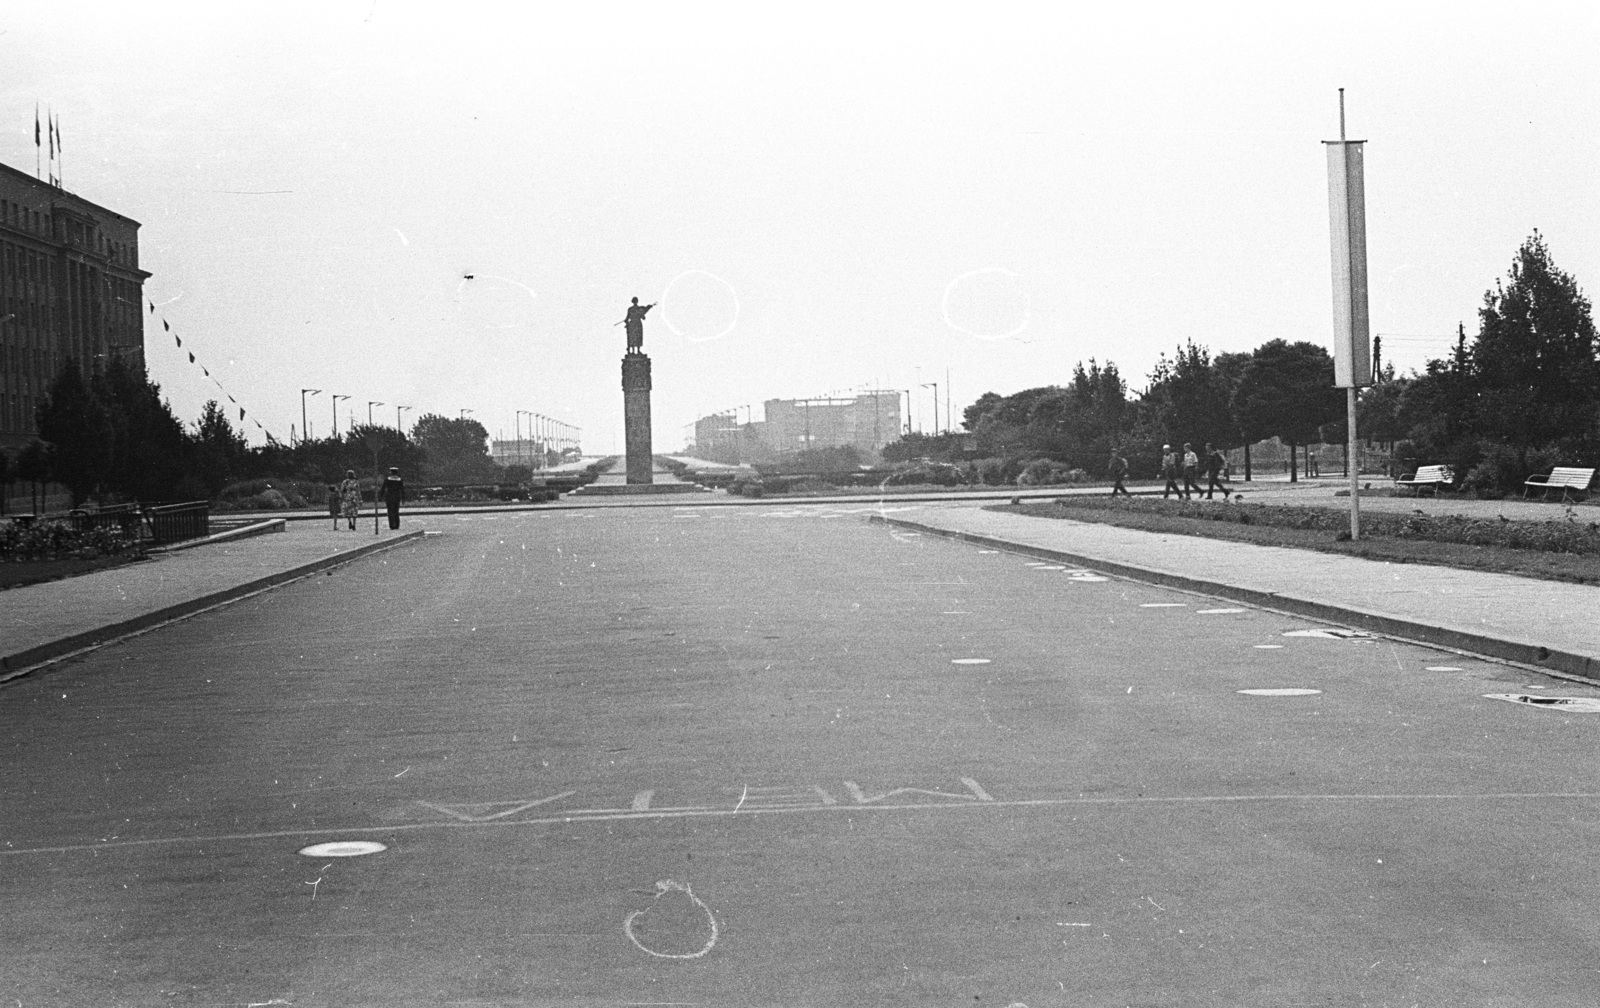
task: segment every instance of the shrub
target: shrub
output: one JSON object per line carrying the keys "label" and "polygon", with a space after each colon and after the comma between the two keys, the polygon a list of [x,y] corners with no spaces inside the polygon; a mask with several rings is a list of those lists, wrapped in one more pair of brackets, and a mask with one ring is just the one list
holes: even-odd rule
{"label": "shrub", "polygon": [[728,485],[728,493],[753,498],[758,498],[764,495],[765,487],[761,477],[754,475],[739,475]]}
{"label": "shrub", "polygon": [[1551,468],[1562,464],[1561,452],[1553,449],[1532,449],[1527,452],[1525,462],[1516,450],[1507,445],[1491,442],[1483,442],[1483,458],[1466,476],[1464,488],[1476,492],[1480,497],[1503,496],[1507,493],[1520,490],[1527,479],[1535,473],[1548,473]]}
{"label": "shrub", "polygon": [[1072,469],[1066,464],[1047,459],[1036,459],[1025,466],[1016,478],[1017,485],[1056,485],[1084,480],[1087,474],[1082,470]]}
{"label": "shrub", "polygon": [[0,560],[9,561],[47,560],[74,557],[90,558],[139,550],[142,546],[137,538],[124,535],[119,529],[102,527],[77,530],[69,520],[43,520],[25,524],[13,521],[0,524]]}

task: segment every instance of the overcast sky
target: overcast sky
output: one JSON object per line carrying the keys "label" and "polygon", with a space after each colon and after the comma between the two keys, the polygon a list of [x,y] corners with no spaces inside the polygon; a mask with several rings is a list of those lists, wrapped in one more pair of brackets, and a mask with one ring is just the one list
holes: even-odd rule
{"label": "overcast sky", "polygon": [[698,414],[866,387],[915,389],[919,423],[931,429],[931,382],[951,383],[955,413],[981,393],[1065,382],[1077,360],[1112,360],[1136,389],[1160,354],[1189,338],[1216,351],[1247,350],[1273,337],[1331,342],[1325,140],[1338,138],[1337,87],[1347,88],[1349,137],[1365,139],[1372,324],[1403,369],[1440,355],[1534,227],[1588,291],[1600,277],[1600,4],[1148,5],[502,4],[324,0],[314,4],[13,4],[0,22],[0,161],[32,172],[35,101],[61,117],[65,188],[142,222],[149,368],[186,421],[217,391],[159,329],[164,316],[243,405],[282,440],[300,420],[300,388],[326,390],[310,400],[313,434],[328,433],[330,391],[392,424],[395,406],[472,417],[510,438],[515,410],[533,410],[583,428],[587,451],[621,450],[620,320],[631,296],[652,303],[644,348],[653,356],[656,450],[675,449]]}

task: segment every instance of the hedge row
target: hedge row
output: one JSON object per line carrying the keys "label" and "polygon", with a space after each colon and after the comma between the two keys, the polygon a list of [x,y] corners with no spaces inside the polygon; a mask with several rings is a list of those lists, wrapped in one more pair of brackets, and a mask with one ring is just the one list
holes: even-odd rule
{"label": "hedge row", "polygon": [[44,520],[26,524],[13,521],[0,523],[0,562],[38,561],[71,558],[90,558],[136,551],[142,548],[138,540],[123,535],[117,528],[76,529],[70,522]]}
{"label": "hedge row", "polygon": [[[1363,512],[1361,519],[1362,534],[1458,544],[1581,554],[1600,554],[1600,521],[1581,522],[1570,508],[1563,517],[1544,521],[1514,521],[1506,518],[1478,519],[1448,515],[1421,515],[1374,511]],[[1061,507],[1159,515],[1339,533],[1349,529],[1349,511],[1335,508],[1170,500],[1073,497],[1056,499]]]}

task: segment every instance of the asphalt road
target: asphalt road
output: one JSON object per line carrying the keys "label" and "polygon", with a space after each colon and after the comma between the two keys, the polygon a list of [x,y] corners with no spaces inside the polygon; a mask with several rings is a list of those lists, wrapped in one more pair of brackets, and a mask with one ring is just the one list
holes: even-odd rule
{"label": "asphalt road", "polygon": [[[1298,636],[1306,621],[867,524],[863,506],[607,510],[426,518],[441,534],[156,631],[0,689],[0,1006],[905,1005],[1150,1006],[1562,1006],[1593,1004],[1600,985],[1600,877],[1593,868],[1600,790],[1593,771],[1600,716],[1484,698],[1490,692],[1600,697],[1596,690],[1391,641]],[[385,844],[358,856],[300,854],[310,844]],[[1299,695],[1244,695],[1246,689],[1320,690]]]}

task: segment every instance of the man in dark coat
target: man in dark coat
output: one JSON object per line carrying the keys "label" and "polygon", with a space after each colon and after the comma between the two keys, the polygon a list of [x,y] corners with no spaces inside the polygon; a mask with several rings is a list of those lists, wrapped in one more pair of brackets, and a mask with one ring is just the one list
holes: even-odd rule
{"label": "man in dark coat", "polygon": [[1114,481],[1112,496],[1116,496],[1119,492],[1127,496],[1132,496],[1124,485],[1124,480],[1128,472],[1128,462],[1118,449],[1113,448],[1108,465],[1108,474]]}
{"label": "man in dark coat", "polygon": [[1214,449],[1211,444],[1207,442],[1204,463],[1208,479],[1206,494],[1206,499],[1213,499],[1213,491],[1220,490],[1223,494],[1223,499],[1227,500],[1229,492],[1223,481],[1222,475],[1225,470],[1227,463],[1225,454],[1219,449]]}
{"label": "man in dark coat", "polygon": [[403,482],[399,474],[399,468],[391,467],[382,485],[382,494],[386,505],[389,528],[393,530],[398,530],[400,526],[399,515],[399,506],[403,496]]}

